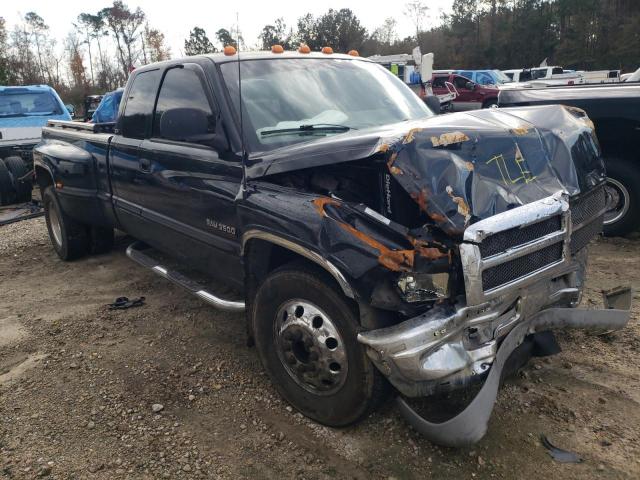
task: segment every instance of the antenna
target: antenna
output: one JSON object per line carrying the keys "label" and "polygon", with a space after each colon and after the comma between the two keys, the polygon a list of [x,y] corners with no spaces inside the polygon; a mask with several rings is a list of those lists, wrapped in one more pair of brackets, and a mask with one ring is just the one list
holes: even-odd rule
{"label": "antenna", "polygon": [[241,150],[242,180],[242,198],[245,199],[247,190],[246,173],[246,167],[247,153],[245,143],[243,116],[242,91],[241,73],[240,54],[240,40],[239,17],[239,13],[236,11],[236,47],[238,71],[238,80],[239,112],[240,128]]}

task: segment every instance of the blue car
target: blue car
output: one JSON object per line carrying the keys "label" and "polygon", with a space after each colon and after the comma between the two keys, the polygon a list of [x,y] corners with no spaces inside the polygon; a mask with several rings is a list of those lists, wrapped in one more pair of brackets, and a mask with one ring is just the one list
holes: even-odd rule
{"label": "blue car", "polygon": [[48,120],[72,120],[69,112],[53,88],[45,85],[36,85],[32,86],[6,87],[0,86],[0,205],[4,205],[27,200],[31,198],[31,179],[29,175],[33,165],[32,152],[33,147],[40,141],[42,128],[47,124]]}
{"label": "blue car", "polygon": [[122,87],[114,91],[106,93],[103,97],[100,103],[93,114],[91,121],[93,123],[108,123],[115,122],[124,90]]}

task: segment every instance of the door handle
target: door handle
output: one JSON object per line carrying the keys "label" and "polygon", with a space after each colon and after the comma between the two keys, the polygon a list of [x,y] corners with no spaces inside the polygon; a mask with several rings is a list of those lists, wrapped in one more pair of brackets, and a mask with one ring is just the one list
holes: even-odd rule
{"label": "door handle", "polygon": [[144,171],[145,172],[150,172],[151,168],[151,160],[150,160],[146,158],[141,158],[139,161],[140,170]]}

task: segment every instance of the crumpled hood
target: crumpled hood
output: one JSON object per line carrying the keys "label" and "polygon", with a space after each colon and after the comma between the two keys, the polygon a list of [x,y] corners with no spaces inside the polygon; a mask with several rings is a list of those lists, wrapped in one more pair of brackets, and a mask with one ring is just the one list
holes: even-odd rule
{"label": "crumpled hood", "polygon": [[272,174],[365,158],[377,155],[383,156],[392,175],[433,221],[449,234],[458,235],[471,223],[562,191],[572,196],[591,189],[605,179],[604,167],[591,122],[581,110],[552,105],[548,106],[493,109],[438,116],[414,122],[393,125],[382,129],[350,132],[278,150],[258,159],[251,159],[247,172],[248,179]]}

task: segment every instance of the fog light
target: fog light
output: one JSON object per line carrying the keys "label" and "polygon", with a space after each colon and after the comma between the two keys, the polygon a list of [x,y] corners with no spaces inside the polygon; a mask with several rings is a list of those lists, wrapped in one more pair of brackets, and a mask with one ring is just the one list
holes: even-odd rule
{"label": "fog light", "polygon": [[410,302],[431,301],[449,297],[449,293],[448,289],[449,277],[449,273],[439,273],[431,274],[411,272],[409,273],[403,273],[400,277],[397,283],[405,301]]}

